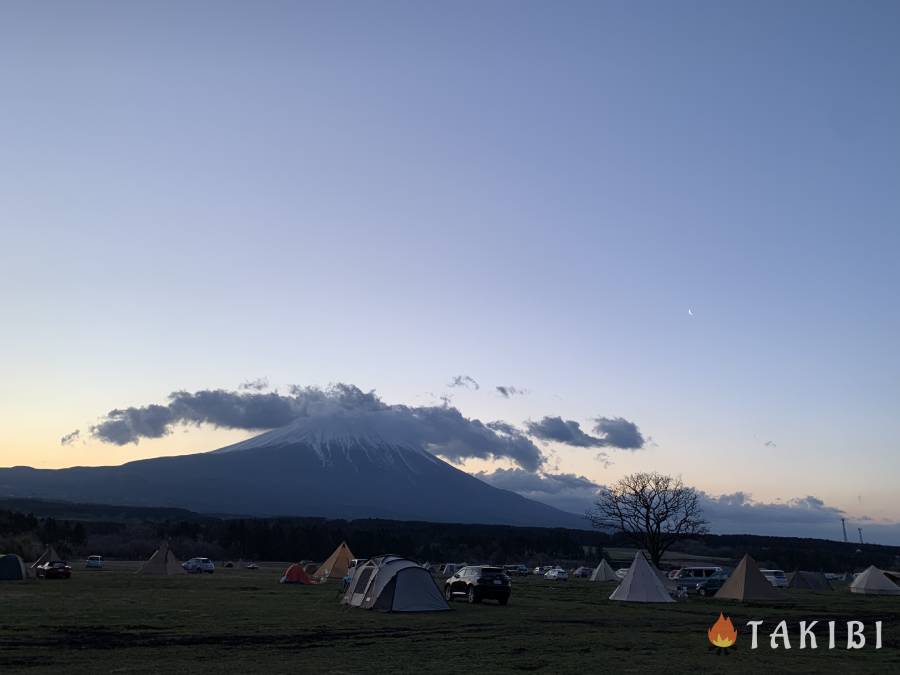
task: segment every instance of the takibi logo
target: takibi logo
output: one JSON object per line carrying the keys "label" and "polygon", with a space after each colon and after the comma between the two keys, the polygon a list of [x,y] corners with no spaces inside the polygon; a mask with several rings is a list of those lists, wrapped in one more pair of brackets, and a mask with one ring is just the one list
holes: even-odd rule
{"label": "takibi logo", "polygon": [[[836,621],[803,620],[798,623],[797,645],[800,650],[809,649],[816,650],[820,647],[814,629],[821,623],[823,628],[827,627],[827,641],[823,646],[830,651],[845,645],[846,650],[857,650],[865,648],[867,644],[876,650],[882,649],[883,626],[880,620],[874,622],[874,636],[870,635],[868,643],[866,636],[866,625],[861,621],[851,620],[846,622],[845,636],[840,635]],[[719,617],[707,631],[708,639],[718,654],[726,653],[737,642],[738,632],[731,619],[720,612]],[[787,620],[780,620],[769,634],[769,648],[773,650],[789,650],[793,647]],[[750,620],[745,622],[750,634],[750,651],[759,649],[761,628],[764,624],[764,620]],[[819,634],[819,639],[826,640],[826,636]]]}
{"label": "takibi logo", "polygon": [[720,611],[719,619],[707,630],[708,638],[711,644],[720,649],[725,649],[734,645],[737,639],[737,632],[730,618],[725,616]]}

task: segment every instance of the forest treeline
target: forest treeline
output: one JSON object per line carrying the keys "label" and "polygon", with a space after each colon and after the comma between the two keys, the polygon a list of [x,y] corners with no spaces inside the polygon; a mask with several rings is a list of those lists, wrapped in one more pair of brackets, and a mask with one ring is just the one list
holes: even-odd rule
{"label": "forest treeline", "polygon": [[[416,522],[367,519],[349,521],[318,518],[244,518],[207,516],[179,509],[140,508],[3,499],[0,503],[0,553],[17,553],[27,560],[34,560],[48,543],[53,545],[62,557],[79,558],[94,554],[130,560],[147,558],[164,538],[181,558],[203,556],[218,560],[323,561],[341,541],[347,541],[358,558],[391,552],[423,562],[459,562],[501,564],[525,563],[531,565],[549,563],[596,564],[603,555],[616,559],[616,548],[632,546],[622,535],[597,531],[495,525]],[[687,538],[676,543],[673,550],[698,556],[712,556],[736,560],[746,552],[762,563],[787,570],[849,571],[872,564],[888,569],[900,567],[900,547],[850,544],[825,540],[743,535],[706,535]]]}

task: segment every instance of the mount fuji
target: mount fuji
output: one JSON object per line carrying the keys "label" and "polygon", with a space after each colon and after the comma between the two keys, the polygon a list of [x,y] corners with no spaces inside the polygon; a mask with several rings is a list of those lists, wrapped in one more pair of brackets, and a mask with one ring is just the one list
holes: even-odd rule
{"label": "mount fuji", "polygon": [[20,467],[0,469],[0,492],[2,496],[127,505],[177,507],[205,513],[257,516],[316,516],[351,519],[366,518],[584,528],[588,525],[584,518],[491,486],[449,464],[422,447],[413,430],[400,428],[389,415],[375,412],[300,418],[294,422],[239,443],[210,452],[135,461],[119,466],[73,468],[49,470]]}

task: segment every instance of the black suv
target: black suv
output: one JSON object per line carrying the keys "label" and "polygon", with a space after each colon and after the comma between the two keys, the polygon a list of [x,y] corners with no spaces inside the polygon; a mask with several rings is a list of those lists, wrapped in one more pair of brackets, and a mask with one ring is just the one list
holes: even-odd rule
{"label": "black suv", "polygon": [[446,580],[444,588],[444,594],[447,601],[452,601],[454,597],[465,596],[469,603],[477,603],[484,599],[495,599],[502,605],[507,605],[511,592],[510,579],[502,567],[482,566],[467,566]]}

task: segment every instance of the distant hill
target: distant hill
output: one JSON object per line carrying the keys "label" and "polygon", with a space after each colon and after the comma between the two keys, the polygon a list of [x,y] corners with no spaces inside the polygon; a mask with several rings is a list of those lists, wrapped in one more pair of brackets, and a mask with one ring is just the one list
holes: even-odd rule
{"label": "distant hill", "polygon": [[394,438],[361,416],[347,417],[338,414],[328,417],[304,418],[290,425],[213,452],[136,461],[119,466],[47,470],[22,467],[0,469],[0,497],[32,498],[133,506],[180,508],[204,513],[255,516],[315,516],[352,519],[365,518],[588,528],[586,519],[489,485],[401,438]]}

